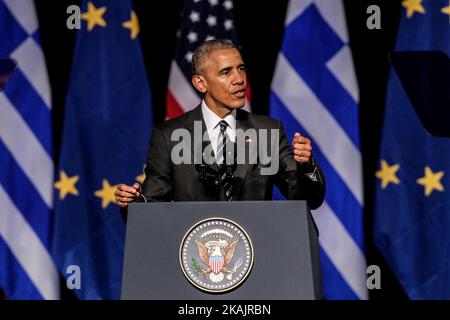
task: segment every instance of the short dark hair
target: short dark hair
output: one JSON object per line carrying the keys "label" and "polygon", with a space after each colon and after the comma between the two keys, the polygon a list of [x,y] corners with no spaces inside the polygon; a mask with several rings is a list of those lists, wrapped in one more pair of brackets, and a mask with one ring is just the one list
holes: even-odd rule
{"label": "short dark hair", "polygon": [[200,72],[202,61],[205,57],[213,51],[223,49],[237,49],[239,52],[239,48],[231,40],[227,39],[214,39],[205,41],[197,47],[193,53],[191,67],[192,65],[192,73],[197,76]]}

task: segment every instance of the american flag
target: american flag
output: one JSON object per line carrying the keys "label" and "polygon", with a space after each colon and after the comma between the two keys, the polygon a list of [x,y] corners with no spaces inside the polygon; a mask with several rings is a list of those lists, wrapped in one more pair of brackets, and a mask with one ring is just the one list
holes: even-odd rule
{"label": "american flag", "polygon": [[[177,35],[178,41],[174,60],[172,61],[167,94],[166,117],[170,119],[180,115],[194,108],[200,103],[201,99],[200,95],[191,84],[192,71],[191,70],[191,61],[193,53],[196,47],[206,40],[215,39],[228,39],[237,44],[237,38],[234,23],[233,4],[233,0],[186,0],[182,15],[182,23]],[[250,89],[247,84],[247,102],[244,109],[250,110]]]}

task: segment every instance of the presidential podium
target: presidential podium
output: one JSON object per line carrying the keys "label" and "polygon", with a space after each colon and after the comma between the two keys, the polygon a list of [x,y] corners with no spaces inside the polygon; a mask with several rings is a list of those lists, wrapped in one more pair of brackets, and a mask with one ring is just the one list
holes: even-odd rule
{"label": "presidential podium", "polygon": [[322,289],[319,255],[318,232],[305,201],[233,201],[231,202],[182,202],[160,203],[134,203],[129,206],[127,226],[121,299],[214,300],[261,300],[322,299]]}

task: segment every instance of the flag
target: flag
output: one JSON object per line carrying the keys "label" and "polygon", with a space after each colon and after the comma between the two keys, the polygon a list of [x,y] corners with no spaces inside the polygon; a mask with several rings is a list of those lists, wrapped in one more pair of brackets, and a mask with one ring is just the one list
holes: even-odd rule
{"label": "flag", "polygon": [[12,58],[18,61],[18,67],[6,86],[5,91],[0,94],[0,286],[8,299],[59,299],[59,283],[58,272],[50,254],[53,211],[53,197],[52,184],[54,172],[52,137],[52,122],[51,95],[45,61],[39,38],[39,27],[33,0],[0,0],[0,58]]}
{"label": "flag", "polygon": [[291,0],[288,7],[281,51],[278,56],[274,77],[272,81],[270,104],[270,115],[283,121],[287,137],[293,137],[296,131],[312,140],[314,157],[320,165],[326,177],[327,189],[323,205],[313,213],[320,235],[321,261],[324,295],[326,299],[366,299],[368,295],[366,285],[366,264],[364,252],[362,164],[358,120],[358,89],[353,66],[351,52],[348,45],[348,37],[344,11],[342,1],[298,0]]}
{"label": "flag", "polygon": [[[144,181],[142,176],[152,124],[150,92],[138,38],[139,23],[130,1],[82,1],[81,6],[83,24],[82,29],[78,31],[67,97],[60,159],[54,186],[56,218],[53,252],[60,271],[72,285],[77,296],[82,299],[118,299],[120,295],[123,259],[125,226],[119,212],[119,207],[114,204],[114,193],[116,185],[122,182],[132,184],[135,180]],[[77,288],[77,275],[80,281]]]}
{"label": "flag", "polygon": [[[186,0],[182,15],[182,20],[181,27],[178,31],[177,36],[178,41],[174,59],[171,64],[166,102],[166,117],[169,119],[176,117],[196,107],[201,102],[201,94],[195,90],[191,83],[192,74],[191,67],[191,63],[193,52],[202,42],[212,39],[228,39],[237,44],[237,39],[234,21],[234,5],[232,0]],[[245,110],[250,110],[250,103],[251,87],[247,84]]]}
{"label": "flag", "polygon": [[[450,142],[449,138],[433,136],[426,131],[407,96],[396,73],[391,72],[389,79],[380,153],[380,167],[376,173],[377,181],[375,203],[374,240],[410,299],[450,299]],[[403,10],[397,38],[396,51],[417,51],[440,50],[450,55],[450,4],[448,0],[419,1],[402,1]]]}

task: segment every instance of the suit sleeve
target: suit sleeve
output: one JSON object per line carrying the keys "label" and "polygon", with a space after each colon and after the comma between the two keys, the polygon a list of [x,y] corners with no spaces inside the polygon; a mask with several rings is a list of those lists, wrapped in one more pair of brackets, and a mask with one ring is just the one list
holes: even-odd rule
{"label": "suit sleeve", "polygon": [[173,181],[172,176],[172,168],[169,148],[167,144],[167,141],[164,137],[163,130],[157,127],[153,131],[147,158],[145,171],[146,177],[142,187],[142,193],[146,200],[150,202],[163,201],[172,201],[172,196]]}
{"label": "suit sleeve", "polygon": [[[275,182],[283,195],[289,200],[306,200],[310,209],[316,209],[323,203],[325,194],[325,179],[322,172],[313,159],[312,165],[308,165],[297,163],[293,157],[293,153],[284,131],[282,124],[278,121],[279,137],[279,170],[275,177]],[[311,179],[311,173],[314,172],[315,179]]]}

